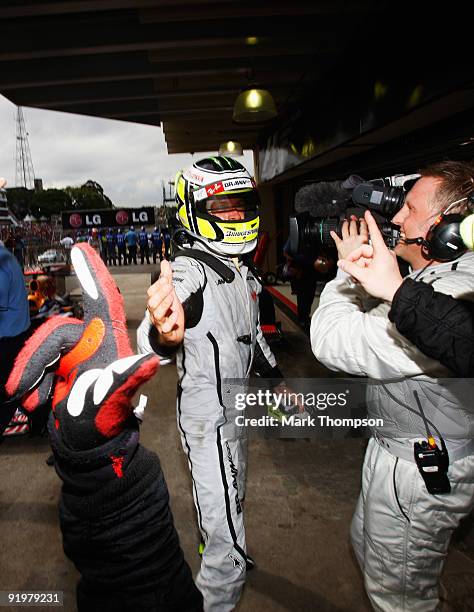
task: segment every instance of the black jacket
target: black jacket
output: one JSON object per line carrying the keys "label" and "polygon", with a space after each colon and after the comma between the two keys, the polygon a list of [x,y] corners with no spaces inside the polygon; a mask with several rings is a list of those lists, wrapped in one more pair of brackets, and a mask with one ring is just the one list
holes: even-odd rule
{"label": "black jacket", "polygon": [[[59,507],[60,524],[63,535],[64,551],[82,575],[77,590],[78,612],[202,612],[202,596],[194,584],[189,566],[184,559],[170,509],[168,492],[158,456],[138,443],[138,431],[126,429],[103,446],[84,451],[73,451],[64,445],[51,417],[49,424],[50,439],[55,456],[55,468],[63,482]],[[124,458],[113,468],[112,458]]]}
{"label": "black jacket", "polygon": [[406,279],[395,294],[389,314],[390,321],[394,322],[399,332],[419,348],[423,353],[439,361],[460,377],[469,377],[474,376],[474,303],[457,299],[445,294],[437,292],[428,284],[410,279]]}

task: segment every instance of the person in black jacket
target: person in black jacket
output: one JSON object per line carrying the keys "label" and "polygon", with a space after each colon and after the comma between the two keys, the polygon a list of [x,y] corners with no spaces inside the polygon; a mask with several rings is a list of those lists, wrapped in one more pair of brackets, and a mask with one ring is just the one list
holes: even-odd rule
{"label": "person in black jacket", "polygon": [[425,354],[437,360],[461,377],[474,377],[474,304],[466,300],[460,300],[436,291],[428,284],[415,282],[411,279],[407,279],[400,286],[393,296],[392,305],[389,315],[390,320],[396,325],[397,329],[420,349]]}
{"label": "person in black jacket", "polygon": [[158,456],[140,444],[137,411],[146,403],[143,395],[135,412],[131,400],[138,388],[154,374],[158,366],[156,355],[134,355],[129,342],[122,296],[99,256],[88,244],[72,247],[71,258],[79,281],[83,287],[84,320],[55,316],[43,324],[27,342],[20,353],[6,386],[7,395],[21,400],[23,409],[30,412],[45,404],[52,393],[52,407],[48,427],[56,471],[63,482],[59,504],[59,516],[65,554],[71,559],[81,575],[77,588],[77,612],[203,612],[202,596],[193,581],[190,569],[184,558],[170,508],[168,491]]}
{"label": "person in black jacket", "polygon": [[339,268],[353,276],[364,288],[368,293],[391,303],[389,318],[403,335],[428,356],[437,360],[461,377],[469,377],[474,375],[474,303],[467,300],[460,300],[436,291],[428,284],[409,279],[403,280],[394,253],[387,248],[375,221],[369,211],[365,215],[371,239],[373,245],[364,245],[354,251],[346,258],[338,261]]}

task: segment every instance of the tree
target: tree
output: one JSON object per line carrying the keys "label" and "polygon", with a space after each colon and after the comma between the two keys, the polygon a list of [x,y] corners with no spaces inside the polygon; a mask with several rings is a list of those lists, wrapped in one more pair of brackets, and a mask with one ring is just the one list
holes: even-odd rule
{"label": "tree", "polygon": [[80,187],[67,187],[63,190],[67,193],[71,200],[72,208],[83,209],[89,209],[112,208],[113,206],[112,202],[104,193],[102,186],[96,182],[91,180],[89,180]]}
{"label": "tree", "polygon": [[8,188],[7,195],[8,206],[13,213],[19,218],[24,218],[29,212],[38,218],[43,215],[49,217],[54,214],[59,214],[63,211],[71,208],[71,200],[67,193],[63,190],[53,188],[39,191],[29,190],[23,187],[17,188]]}
{"label": "tree", "polygon": [[100,209],[113,207],[112,201],[105,195],[102,186],[95,181],[89,180],[79,187],[70,186],[63,189],[52,188],[39,191],[29,190],[23,187],[7,189],[8,206],[17,217],[24,218],[29,212],[38,218],[42,216],[48,217],[74,208],[79,209]]}
{"label": "tree", "polygon": [[34,192],[23,187],[15,187],[11,188],[7,188],[7,198],[8,206],[15,216],[22,219],[31,209],[31,203],[33,198]]}
{"label": "tree", "polygon": [[57,189],[53,188],[35,192],[34,193],[30,209],[33,215],[38,218],[42,216],[50,217],[51,215],[58,214],[71,208],[71,201],[70,197],[65,190]]}

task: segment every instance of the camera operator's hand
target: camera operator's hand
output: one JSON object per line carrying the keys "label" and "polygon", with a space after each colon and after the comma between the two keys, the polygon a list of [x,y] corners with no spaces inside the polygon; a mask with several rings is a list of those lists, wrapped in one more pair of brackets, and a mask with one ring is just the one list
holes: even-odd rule
{"label": "camera operator's hand", "polygon": [[335,231],[331,231],[330,234],[334,241],[337,248],[339,260],[341,259],[345,259],[350,253],[368,242],[368,234],[367,225],[364,219],[358,219],[352,214],[350,221],[345,220],[342,226],[341,235],[342,233],[342,240]]}
{"label": "camera operator's hand", "polygon": [[366,211],[365,216],[371,239],[372,245],[363,245],[351,253],[344,259],[339,259],[337,266],[357,280],[370,295],[391,302],[395,293],[403,281],[398,265],[395,253],[389,250],[385,244],[381,233],[371,213]]}

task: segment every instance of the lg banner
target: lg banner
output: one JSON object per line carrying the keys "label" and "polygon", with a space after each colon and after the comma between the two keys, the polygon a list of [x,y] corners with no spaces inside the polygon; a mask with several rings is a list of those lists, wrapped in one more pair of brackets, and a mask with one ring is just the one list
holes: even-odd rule
{"label": "lg banner", "polygon": [[121,209],[106,209],[94,210],[70,211],[62,213],[62,227],[65,229],[80,230],[95,227],[125,227],[133,225],[155,225],[155,219],[154,209],[150,207],[145,208]]}

